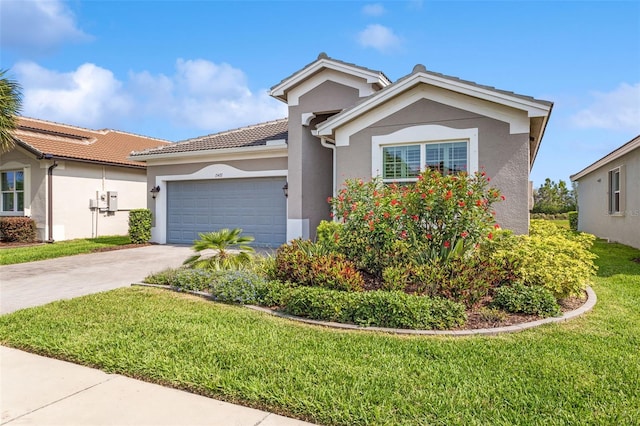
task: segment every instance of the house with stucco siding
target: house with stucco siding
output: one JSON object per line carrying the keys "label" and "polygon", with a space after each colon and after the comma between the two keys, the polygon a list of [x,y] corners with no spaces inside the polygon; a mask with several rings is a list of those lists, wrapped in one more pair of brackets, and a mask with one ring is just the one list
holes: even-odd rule
{"label": "house with stucco siding", "polygon": [[577,183],[578,199],[578,229],[608,240],[622,243],[633,247],[640,248],[640,135],[639,135],[582,170],[571,176],[571,180]]}
{"label": "house with stucco siding", "polygon": [[16,145],[8,152],[0,153],[0,175],[1,181],[0,216],[30,216],[36,223],[38,239],[51,242],[79,238],[87,238],[108,235],[126,235],[128,231],[128,212],[132,209],[147,207],[147,192],[146,163],[128,159],[130,152],[170,144],[166,141],[113,130],[94,130],[32,118],[19,117],[17,129],[12,133]]}
{"label": "house with stucco siding", "polygon": [[155,199],[147,198],[154,215],[152,240],[159,243],[191,243],[199,233],[221,228],[243,228],[246,234],[255,236],[257,244],[275,246],[294,238],[315,238],[315,230],[321,220],[329,218],[330,208],[326,200],[335,193],[347,179],[380,176],[387,182],[412,182],[425,167],[437,168],[445,172],[484,170],[507,198],[496,206],[499,225],[519,233],[528,233],[531,187],[529,178],[552,108],[553,103],[437,73],[418,65],[407,75],[393,82],[382,72],[328,57],[323,52],[316,60],[277,83],[270,91],[271,96],[287,105],[288,116],[282,119],[187,140],[176,144],[133,153],[130,158],[147,163],[148,186],[161,189]]}

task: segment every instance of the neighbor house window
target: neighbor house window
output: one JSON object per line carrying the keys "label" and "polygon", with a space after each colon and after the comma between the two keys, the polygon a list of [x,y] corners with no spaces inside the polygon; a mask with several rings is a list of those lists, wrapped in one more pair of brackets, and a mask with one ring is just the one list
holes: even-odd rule
{"label": "neighbor house window", "polygon": [[619,168],[609,171],[609,214],[619,213],[622,211],[621,206],[621,202],[620,168]]}
{"label": "neighbor house window", "polygon": [[447,142],[445,143],[427,143],[408,145],[383,146],[383,163],[382,168],[384,181],[415,181],[420,171],[427,168],[440,171],[444,175],[468,171],[468,142]]}
{"label": "neighbor house window", "polygon": [[0,172],[1,188],[1,200],[0,211],[7,213],[22,213],[24,210],[24,171],[14,170],[16,171],[4,171]]}

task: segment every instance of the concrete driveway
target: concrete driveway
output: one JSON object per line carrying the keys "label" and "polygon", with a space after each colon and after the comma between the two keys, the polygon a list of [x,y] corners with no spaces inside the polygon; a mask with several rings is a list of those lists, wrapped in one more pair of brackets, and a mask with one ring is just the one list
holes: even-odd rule
{"label": "concrete driveway", "polygon": [[157,272],[170,267],[177,267],[193,253],[190,246],[153,245],[136,248],[124,249],[106,252],[72,256],[20,264],[0,266],[0,314],[5,314],[24,308],[42,305],[56,300],[67,299],[128,286],[132,283],[139,282],[146,276],[153,272]]}

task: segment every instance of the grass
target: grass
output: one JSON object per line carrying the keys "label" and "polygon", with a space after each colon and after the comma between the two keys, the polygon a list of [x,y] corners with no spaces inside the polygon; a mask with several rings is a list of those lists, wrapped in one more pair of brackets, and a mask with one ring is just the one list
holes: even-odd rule
{"label": "grass", "polygon": [[131,242],[129,236],[105,236],[89,239],[77,239],[73,240],[56,242],[51,244],[43,244],[30,246],[0,249],[0,265],[5,265],[29,262],[92,252],[97,249],[125,245]]}
{"label": "grass", "polygon": [[570,229],[569,222],[569,220],[565,219],[559,219],[555,220],[548,220],[551,222],[557,225],[562,228],[566,229]]}
{"label": "grass", "polygon": [[239,307],[213,303],[187,295],[146,288],[127,288],[20,311],[0,317],[0,340],[2,344],[250,406],[329,425],[387,424],[392,425],[566,425],[571,424],[636,425],[640,412],[640,264],[629,260],[640,256],[640,250],[598,241],[594,247],[600,268],[593,285],[599,299],[593,311],[569,322],[547,325],[520,333],[488,337],[414,337],[332,330],[298,324]]}

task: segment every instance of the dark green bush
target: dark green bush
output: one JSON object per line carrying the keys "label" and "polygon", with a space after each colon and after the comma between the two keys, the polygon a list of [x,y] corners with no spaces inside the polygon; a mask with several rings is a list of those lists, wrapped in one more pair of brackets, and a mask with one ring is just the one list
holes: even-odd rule
{"label": "dark green bush", "polygon": [[260,305],[268,307],[274,307],[281,306],[283,302],[283,299],[288,291],[296,286],[294,284],[287,282],[283,282],[276,280],[272,280],[270,281],[266,281],[257,286],[256,292],[257,302]]}
{"label": "dark green bush", "polygon": [[324,248],[307,240],[294,240],[289,244],[285,244],[276,251],[275,278],[282,281],[290,281],[305,286],[316,286],[339,290],[356,291],[361,290],[364,285],[364,281],[360,273],[352,262],[346,259],[344,255],[336,253],[328,253]]}
{"label": "dark green bush", "polygon": [[577,211],[573,211],[568,213],[568,217],[570,229],[574,231],[578,231],[578,213]]}
{"label": "dark green bush", "polygon": [[0,220],[0,238],[6,242],[36,242],[36,224],[34,220],[28,217],[2,217]]}
{"label": "dark green bush", "polygon": [[147,244],[151,238],[151,233],[152,215],[150,209],[134,209],[129,211],[129,236],[133,244]]}
{"label": "dark green bush", "polygon": [[501,287],[496,290],[493,298],[492,305],[508,312],[538,315],[542,317],[557,316],[561,315],[561,311],[557,302],[551,291],[539,286],[534,286],[530,287],[520,283],[516,283],[510,286],[505,286]]}
{"label": "dark green bush", "polygon": [[199,269],[182,268],[177,269],[171,285],[183,290],[196,291],[210,291],[214,283],[218,278],[218,274],[213,271]]}
{"label": "dark green bush", "polygon": [[346,323],[351,323],[363,326],[371,326],[412,329],[448,329],[463,325],[466,320],[465,309],[463,305],[449,300],[411,295],[398,291],[343,292],[319,288],[299,287],[284,292],[281,303],[283,310],[290,314],[313,319]]}
{"label": "dark green bush", "polygon": [[144,278],[143,282],[149,284],[164,285],[171,286],[175,286],[178,269],[169,268],[150,275]]}

